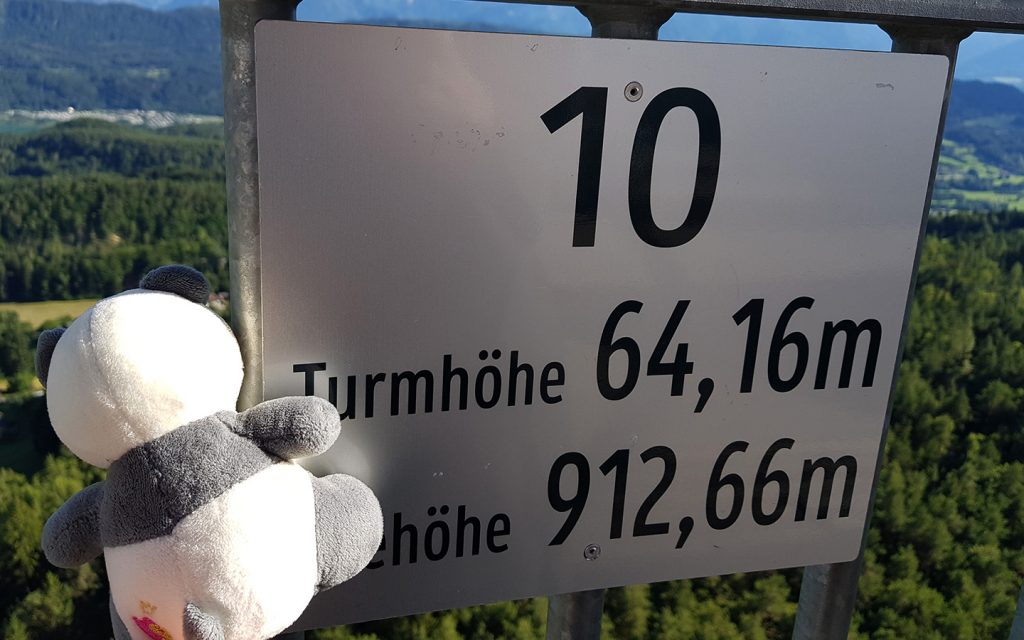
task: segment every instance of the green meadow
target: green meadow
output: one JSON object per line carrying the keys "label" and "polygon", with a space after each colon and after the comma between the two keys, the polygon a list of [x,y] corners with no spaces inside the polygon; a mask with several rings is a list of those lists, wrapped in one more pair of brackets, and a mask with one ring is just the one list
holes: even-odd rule
{"label": "green meadow", "polygon": [[18,315],[20,320],[36,327],[46,323],[59,320],[66,317],[76,318],[96,302],[95,298],[90,299],[46,301],[38,302],[0,302],[0,312],[14,312]]}

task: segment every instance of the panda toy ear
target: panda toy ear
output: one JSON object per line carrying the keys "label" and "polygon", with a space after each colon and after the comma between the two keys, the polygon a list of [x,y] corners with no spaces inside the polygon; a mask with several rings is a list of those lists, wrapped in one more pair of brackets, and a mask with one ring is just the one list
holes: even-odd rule
{"label": "panda toy ear", "polygon": [[53,353],[59,339],[67,329],[63,328],[56,328],[44,331],[38,336],[35,358],[35,365],[37,376],[45,388],[47,381],[48,373]]}
{"label": "panda toy ear", "polygon": [[184,265],[167,265],[152,270],[143,277],[140,283],[140,288],[149,290],[173,293],[198,304],[206,304],[208,300],[210,289],[209,283],[199,271]]}

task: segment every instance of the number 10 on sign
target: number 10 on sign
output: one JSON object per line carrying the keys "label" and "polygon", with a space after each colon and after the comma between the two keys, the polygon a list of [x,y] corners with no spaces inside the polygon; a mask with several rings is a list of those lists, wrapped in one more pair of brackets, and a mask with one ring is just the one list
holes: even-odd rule
{"label": "number 10 on sign", "polygon": [[[631,222],[636,234],[647,244],[657,247],[678,247],[692,240],[704,226],[710,212],[716,191],[721,151],[721,128],[718,113],[713,102],[705,93],[693,88],[676,87],[664,91],[651,100],[639,120],[631,153],[628,187],[628,203]],[[582,126],[572,247],[594,246],[595,239],[608,91],[607,87],[581,87],[543,114],[541,119],[552,134],[578,116],[582,116]],[[653,163],[658,136],[665,117],[675,108],[689,108],[697,118],[699,137],[696,178],[693,196],[686,216],[680,225],[673,229],[663,229],[655,223],[651,206],[651,190]]]}

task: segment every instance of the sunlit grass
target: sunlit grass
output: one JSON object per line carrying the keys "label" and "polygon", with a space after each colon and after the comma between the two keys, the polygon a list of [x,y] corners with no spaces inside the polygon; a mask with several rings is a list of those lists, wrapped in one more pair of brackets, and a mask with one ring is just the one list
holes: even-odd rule
{"label": "sunlit grass", "polygon": [[22,321],[29,323],[32,327],[37,327],[45,322],[60,319],[66,316],[74,318],[80,315],[95,303],[97,299],[84,299],[80,300],[33,302],[18,303],[14,302],[0,302],[0,312],[7,311],[14,311]]}

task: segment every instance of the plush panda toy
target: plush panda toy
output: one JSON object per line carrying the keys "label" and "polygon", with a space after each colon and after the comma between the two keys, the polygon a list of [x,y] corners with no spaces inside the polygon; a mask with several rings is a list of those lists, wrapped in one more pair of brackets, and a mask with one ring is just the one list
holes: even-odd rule
{"label": "plush panda toy", "polygon": [[382,515],[376,498],[364,484],[346,474],[315,478],[291,460],[324,452],[340,434],[339,414],[329,402],[308,396],[268,401],[239,414],[234,411],[243,373],[239,346],[227,325],[205,306],[209,288],[204,276],[189,267],[169,266],[149,272],[138,288],[98,302],[67,328],[41,334],[36,359],[38,377],[46,385],[49,414],[58,436],[73,453],[91,464],[108,469],[107,479],[77,493],[46,522],[42,547],[48,560],[59,567],[76,567],[104,553],[111,589],[111,612],[117,640],[251,640],[271,637],[286,629],[300,615],[314,594],[351,578],[371,560],[382,538]]}

